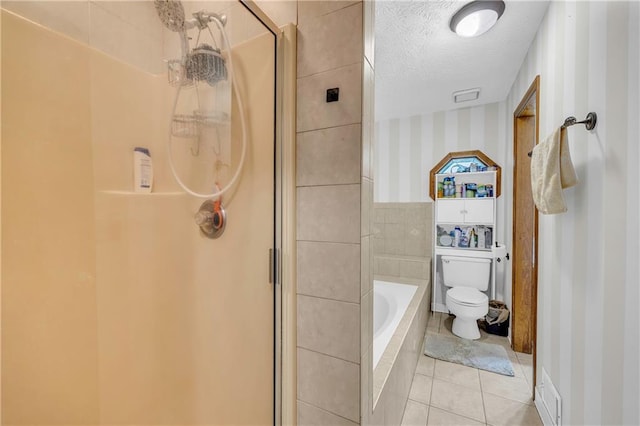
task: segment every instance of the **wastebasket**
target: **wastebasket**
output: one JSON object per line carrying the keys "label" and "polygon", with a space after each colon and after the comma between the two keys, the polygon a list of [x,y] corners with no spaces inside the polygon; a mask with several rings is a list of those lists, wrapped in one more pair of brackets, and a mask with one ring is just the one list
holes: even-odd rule
{"label": "wastebasket", "polygon": [[487,314],[483,320],[479,320],[480,322],[479,326],[488,333],[501,336],[508,336],[509,319],[510,313],[505,303],[497,300],[489,300],[489,309]]}

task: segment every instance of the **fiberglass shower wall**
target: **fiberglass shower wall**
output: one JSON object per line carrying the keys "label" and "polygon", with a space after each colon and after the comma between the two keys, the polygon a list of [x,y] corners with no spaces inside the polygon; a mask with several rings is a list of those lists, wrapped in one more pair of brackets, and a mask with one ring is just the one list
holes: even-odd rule
{"label": "fiberglass shower wall", "polygon": [[[236,190],[225,199],[229,220],[224,236],[214,241],[202,237],[192,218],[202,201],[182,193],[167,167],[166,144],[173,89],[168,84],[163,59],[175,57],[170,40],[174,36],[162,27],[150,2],[2,2],[2,424],[180,424],[271,423],[273,406],[273,287],[268,282],[267,251],[273,244],[274,38],[239,3],[210,3],[228,14],[237,79],[242,86],[248,120],[249,155]],[[133,193],[132,149],[136,146],[149,147],[154,163],[154,193]],[[186,151],[177,161],[198,166]],[[236,140],[241,128],[233,121],[231,132]]]}

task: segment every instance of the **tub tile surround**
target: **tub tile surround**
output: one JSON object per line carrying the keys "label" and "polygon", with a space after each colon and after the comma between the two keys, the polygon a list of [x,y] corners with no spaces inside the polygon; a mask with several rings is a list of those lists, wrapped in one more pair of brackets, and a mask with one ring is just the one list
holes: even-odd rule
{"label": "tub tile surround", "polygon": [[361,153],[361,136],[359,123],[350,125],[342,126],[300,133],[297,140],[297,186],[304,186],[336,184],[360,184],[360,172],[359,161]]}
{"label": "tub tile surround", "polygon": [[[445,424],[468,425],[542,425],[531,397],[532,382],[531,355],[517,353],[513,351],[507,338],[488,334],[481,330],[481,342],[500,344],[506,349],[514,369],[515,377],[509,377],[452,363],[437,360],[421,355],[416,367],[413,379],[412,390],[403,415],[402,425],[441,425]],[[452,317],[442,313],[430,313],[424,338],[429,334],[440,334],[451,336]],[[423,389],[431,383],[428,393]]]}
{"label": "tub tile surround", "polygon": [[[361,341],[361,348],[367,348],[371,347],[372,343],[373,331],[373,319],[370,314],[373,310],[373,291],[369,291],[362,297],[361,306],[362,308],[360,313],[361,317],[361,323],[362,329],[360,343]],[[363,357],[369,353],[361,353],[361,357]]]}
{"label": "tub tile surround", "polygon": [[[297,153],[297,268],[298,324],[297,395],[298,425],[344,425],[361,424],[361,401],[366,399],[369,376],[362,374],[366,365],[371,365],[371,356],[366,353],[371,341],[361,332],[372,327],[367,311],[371,311],[372,293],[364,282],[370,249],[369,225],[361,219],[372,197],[371,183],[362,181],[363,152],[362,110],[363,54],[362,21],[362,2],[305,1],[298,4]],[[335,87],[340,89],[338,102],[326,102],[326,90]]]}
{"label": "tub tile surround", "polygon": [[373,411],[373,384],[374,380],[373,363],[373,305],[374,301],[373,284],[373,253],[372,248],[373,194],[374,188],[372,162],[373,151],[374,107],[374,96],[375,92],[373,59],[370,55],[373,51],[374,25],[374,1],[362,1],[362,10],[363,16],[361,21],[364,43],[368,42],[371,49],[367,50],[365,45],[361,55],[362,65],[362,93],[361,130],[362,134],[361,157],[361,179],[362,183],[361,206],[361,285],[361,365],[361,424],[370,424]]}
{"label": "tub tile surround", "polygon": [[301,0],[298,9],[298,26],[304,26],[310,22],[320,17],[334,13],[351,6],[362,2],[362,0]]}
{"label": "tub tile surround", "polygon": [[314,406],[359,424],[360,416],[360,368],[359,364],[341,360],[337,358],[301,348],[298,348],[298,371],[297,376],[298,396],[299,402],[312,401]]}
{"label": "tub tile surround", "polygon": [[309,404],[307,404],[301,401],[298,401],[297,406],[297,425],[316,426],[324,426],[328,425],[339,426],[355,426],[359,424],[321,409]]}
{"label": "tub tile surround", "polygon": [[345,64],[359,64],[362,59],[363,46],[362,33],[355,31],[344,31],[345,28],[361,28],[363,16],[361,3],[356,3],[343,8],[337,13],[330,13],[318,16],[314,19],[302,20],[299,24],[301,36],[298,40],[299,45],[298,62],[298,76],[303,77],[339,68]]}
{"label": "tub tile surround", "polygon": [[[297,88],[298,93],[297,100],[297,131],[301,132],[353,124],[361,122],[362,74],[361,76],[362,63],[357,63],[332,70],[311,75],[307,77],[299,78]],[[339,88],[339,101],[326,103],[326,90],[331,88]],[[299,27],[299,32],[303,33],[304,27]],[[360,160],[355,166],[360,164]]]}
{"label": "tub tile surround", "polygon": [[297,288],[298,294],[355,303],[359,303],[361,296],[358,281],[360,277],[361,246],[354,244],[308,241],[298,241],[297,246]]}
{"label": "tub tile surround", "polygon": [[[360,354],[359,341],[351,337],[360,333],[360,308],[359,304],[299,295],[297,304],[298,316],[298,334],[297,339],[298,347],[311,350],[355,363],[359,362]],[[335,333],[334,330],[341,330],[341,333]]]}
{"label": "tub tile surround", "polygon": [[373,237],[374,274],[405,279],[429,279],[431,269],[430,260],[432,253],[432,228],[431,224],[432,214],[432,203],[374,203],[372,231]]}
{"label": "tub tile surround", "polygon": [[[374,405],[371,424],[378,425],[399,425],[402,419],[403,408],[406,404],[411,390],[413,375],[422,351],[422,343],[427,324],[428,312],[430,301],[430,285],[428,281],[406,279],[402,283],[416,285],[418,288],[403,317],[373,373],[373,393]],[[390,277],[375,277],[383,280],[394,279]]]}
{"label": "tub tile surround", "polygon": [[353,185],[334,185],[298,187],[297,192],[297,201],[298,223],[297,230],[298,240],[305,241],[318,241],[360,244],[360,212],[361,184]]}

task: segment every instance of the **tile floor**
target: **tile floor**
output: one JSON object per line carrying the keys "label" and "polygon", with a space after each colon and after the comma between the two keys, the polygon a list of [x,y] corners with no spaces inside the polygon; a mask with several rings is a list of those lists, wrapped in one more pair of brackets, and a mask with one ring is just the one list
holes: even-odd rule
{"label": "tile floor", "polygon": [[[449,425],[489,425],[493,426],[542,425],[541,421],[532,400],[532,356],[515,352],[510,348],[507,338],[483,333],[480,341],[499,344],[505,347],[514,368],[515,376],[509,377],[453,363],[438,360],[422,355],[417,366],[402,422],[403,426]],[[446,314],[436,313],[430,316],[426,333],[437,333],[451,335],[451,325],[453,318]]]}

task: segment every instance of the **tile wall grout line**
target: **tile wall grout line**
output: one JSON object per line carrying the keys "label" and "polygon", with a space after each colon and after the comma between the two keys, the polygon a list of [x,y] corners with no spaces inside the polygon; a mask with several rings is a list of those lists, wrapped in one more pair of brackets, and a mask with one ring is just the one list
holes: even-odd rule
{"label": "tile wall grout line", "polygon": [[[343,361],[357,366],[358,366],[362,365],[358,362],[351,361],[334,355],[329,354],[313,349],[304,346],[300,346],[298,343],[297,348],[305,349],[304,350],[316,353],[329,357]],[[362,357],[359,358],[362,359]]]}
{"label": "tile wall grout line", "polygon": [[343,124],[325,127],[321,127],[321,128],[296,131],[296,135],[298,135],[313,132],[326,130],[333,129],[337,129],[343,127],[355,126],[357,125],[361,127],[362,127],[362,123],[360,122],[352,122],[354,123]]}
{"label": "tile wall grout line", "polygon": [[303,400],[297,397],[295,401],[304,403],[322,411],[343,419],[348,421],[352,423],[356,423],[354,421],[350,419],[321,407],[318,406],[310,402]]}
{"label": "tile wall grout line", "polygon": [[297,76],[296,81],[300,81],[300,80],[308,78],[317,76],[331,72],[337,71],[345,68],[352,67],[355,65],[364,64],[364,62],[363,58],[361,58],[357,60],[357,61],[346,64],[344,64],[340,66],[335,68],[331,68],[326,70],[314,72],[310,74],[302,75]]}
{"label": "tile wall grout line", "polygon": [[[297,295],[299,296],[303,296],[313,298],[344,303],[352,305],[360,306],[361,304],[362,303],[348,301],[337,299],[332,298],[313,295],[298,292]],[[359,300],[363,299],[362,298],[361,296],[358,300]]]}
{"label": "tile wall grout line", "polygon": [[327,187],[344,186],[348,186],[361,185],[361,183],[359,182],[354,182],[352,183],[338,183],[330,184],[332,183],[326,184],[314,184],[300,185],[296,186],[296,188],[300,188],[321,187]]}

